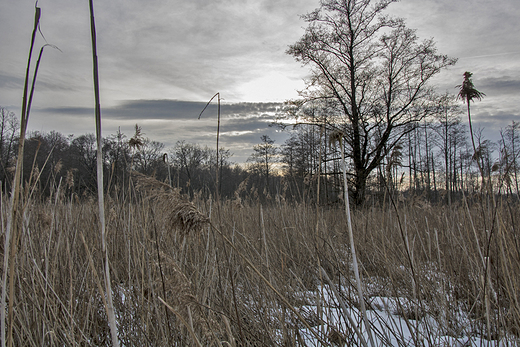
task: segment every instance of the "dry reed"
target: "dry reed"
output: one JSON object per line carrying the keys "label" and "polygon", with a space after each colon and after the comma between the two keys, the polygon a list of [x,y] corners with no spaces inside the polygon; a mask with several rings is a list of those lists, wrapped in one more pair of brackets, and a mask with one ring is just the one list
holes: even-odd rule
{"label": "dry reed", "polygon": [[[337,208],[324,208],[320,214],[320,233],[316,235],[315,206],[277,202],[276,206],[260,206],[251,202],[238,209],[231,200],[221,205],[222,223],[218,229],[206,229],[211,202],[202,200],[188,201],[169,186],[150,177],[133,175],[136,193],[131,201],[114,197],[106,199],[107,219],[107,247],[113,279],[114,306],[121,345],[186,346],[197,340],[204,346],[250,345],[265,346],[299,346],[305,339],[322,340],[324,344],[347,341],[354,345],[362,345],[353,328],[346,329],[330,318],[333,300],[349,309],[359,306],[345,212]],[[498,205],[496,238],[489,252],[489,328],[488,332],[482,279],[485,271],[479,251],[487,234],[482,227],[484,218],[478,205],[435,206],[411,202],[392,209],[374,208],[352,211],[352,228],[361,271],[366,284],[364,293],[368,310],[381,309],[406,318],[417,344],[426,338],[431,346],[439,335],[472,338],[495,338],[514,345],[520,335],[519,297],[520,278],[516,270],[520,265],[519,239],[513,221],[520,218],[520,208],[505,201]],[[102,292],[101,271],[104,259],[97,227],[98,205],[92,200],[77,201],[67,197],[50,204],[32,200],[28,203],[24,233],[19,245],[25,252],[18,252],[14,260],[20,284],[16,289],[18,306],[13,321],[13,343],[29,345],[111,345],[110,332]],[[320,285],[320,263],[331,281],[323,280],[326,292],[333,287],[338,291],[322,303],[323,316],[315,311]],[[399,327],[386,322],[385,328],[371,327],[377,339],[405,339]],[[189,204],[191,211],[198,211],[193,221],[174,223],[182,214],[173,214],[172,199],[177,204]],[[397,214],[408,237],[408,246],[402,240]],[[385,297],[393,305],[377,306],[377,297]],[[412,278],[408,253],[412,254],[416,275]],[[159,297],[174,310],[167,314]],[[363,318],[354,314],[352,327]],[[233,300],[232,283],[237,294]],[[211,220],[215,225],[218,217],[212,216]],[[430,336],[422,335],[426,328]]]}

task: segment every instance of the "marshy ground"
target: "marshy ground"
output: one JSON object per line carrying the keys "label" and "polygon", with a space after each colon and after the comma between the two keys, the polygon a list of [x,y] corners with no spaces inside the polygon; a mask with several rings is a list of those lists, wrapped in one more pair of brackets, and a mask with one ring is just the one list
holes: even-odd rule
{"label": "marshy ground", "polygon": [[[194,199],[190,202],[162,183],[141,177],[127,193],[106,197],[107,243],[118,332],[123,346],[246,346],[363,345],[348,315],[363,335],[367,330],[361,322],[344,209],[340,207],[318,207],[308,204],[288,204],[280,198],[263,205],[254,201],[226,201],[219,204],[211,200]],[[516,221],[520,219],[518,203],[500,198],[492,202],[476,198],[451,204],[434,206],[412,198],[399,206],[386,205],[352,211],[353,228],[365,299],[377,345],[445,345],[467,341],[471,345],[516,345],[520,332],[520,241]],[[14,305],[13,334],[15,345],[40,346],[111,345],[104,290],[103,261],[98,223],[98,205],[94,199],[77,199],[59,194],[43,202],[29,200],[21,218],[22,228],[15,261],[15,297],[7,300]],[[8,202],[3,199],[2,215],[5,222]],[[402,324],[387,323],[390,316],[396,317]]]}

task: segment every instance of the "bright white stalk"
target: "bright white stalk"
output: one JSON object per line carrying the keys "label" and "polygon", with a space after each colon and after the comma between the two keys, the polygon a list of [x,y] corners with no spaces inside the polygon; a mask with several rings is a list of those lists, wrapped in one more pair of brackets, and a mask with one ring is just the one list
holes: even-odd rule
{"label": "bright white stalk", "polygon": [[350,242],[351,253],[353,261],[353,266],[357,287],[359,300],[363,318],[366,328],[371,347],[375,346],[371,331],[369,322],[367,316],[364,300],[362,285],[359,273],[357,258],[355,248],[351,218],[350,209],[347,179],[346,172],[346,165],[342,137],[339,141],[341,151],[342,167],[342,172],[344,184],[344,192],[345,210],[347,218],[348,229]]}

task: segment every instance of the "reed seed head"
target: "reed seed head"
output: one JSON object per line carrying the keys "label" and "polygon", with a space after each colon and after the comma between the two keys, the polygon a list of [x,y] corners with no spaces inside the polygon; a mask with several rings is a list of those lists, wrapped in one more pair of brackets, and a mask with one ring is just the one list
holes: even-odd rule
{"label": "reed seed head", "polygon": [[204,226],[208,224],[209,218],[202,214],[192,202],[181,196],[178,189],[173,188],[167,184],[159,181],[152,177],[135,172],[134,171],[133,176],[136,182],[136,189],[144,194],[144,198],[149,200],[163,209],[166,213],[166,218],[169,225],[173,228],[181,231],[184,236],[192,232],[200,232]]}

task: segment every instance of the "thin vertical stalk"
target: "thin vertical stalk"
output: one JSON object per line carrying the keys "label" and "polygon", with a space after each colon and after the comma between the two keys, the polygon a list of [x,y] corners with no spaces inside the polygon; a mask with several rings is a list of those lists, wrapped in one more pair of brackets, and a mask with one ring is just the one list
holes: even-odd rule
{"label": "thin vertical stalk", "polygon": [[[316,242],[315,247],[317,251],[318,248],[319,231],[320,211],[320,186],[321,178],[322,156],[322,149],[323,147],[321,141],[324,130],[324,126],[320,126],[320,137],[318,142],[319,146],[319,161],[317,177],[316,206],[316,213],[315,238]],[[320,290],[317,302],[317,313],[321,323],[325,321],[322,318],[323,315],[322,304],[324,296],[324,292],[323,277],[322,272],[320,272]],[[321,266],[321,261],[319,256],[317,256],[318,268],[321,268],[323,270]],[[325,334],[325,324],[320,323],[322,330],[322,334]]]}
{"label": "thin vertical stalk", "polygon": [[344,186],[344,191],[345,211],[347,218],[349,236],[351,252],[353,260],[353,266],[357,287],[360,304],[361,309],[364,322],[366,326],[367,333],[369,338],[370,344],[373,347],[375,346],[370,327],[370,324],[368,320],[365,306],[362,286],[358,266],[357,255],[356,255],[351,218],[349,198],[348,190],[348,186],[346,174],[346,166],[342,135],[339,140],[341,154],[342,166],[342,171]]}
{"label": "thin vertical stalk", "polygon": [[167,164],[168,174],[168,181],[171,188],[172,186],[171,173],[169,159],[168,160],[168,155],[169,154],[165,153],[163,155],[163,161]]}
{"label": "thin vertical stalk", "polygon": [[360,342],[363,347],[368,347],[368,346],[363,335],[355,322],[352,318],[342,298],[339,294],[333,282],[331,281],[323,267],[320,267],[320,273],[321,275],[329,285],[329,287],[337,300],[343,313],[345,320],[349,322],[350,326],[358,337]]}
{"label": "thin vertical stalk", "polygon": [[104,256],[105,284],[106,288],[107,302],[105,307],[110,327],[113,346],[119,346],[115,316],[112,297],[112,293],[109,266],[108,252],[106,246],[106,231],[104,208],[103,170],[102,136],[101,131],[101,120],[98,65],[95,24],[93,0],[89,0],[90,10],[90,17],[93,61],[93,76],[94,82],[95,104],[96,133],[97,145],[97,185],[98,193],[99,215],[101,233],[102,247],[102,252]]}
{"label": "thin vertical stalk", "polygon": [[481,180],[482,184],[481,187],[481,191],[484,191],[485,183],[485,177],[483,169],[481,164],[479,155],[477,155],[477,150],[474,138],[471,115],[470,110],[470,99],[468,96],[467,101],[467,108],[469,127],[470,131],[470,135],[474,152],[474,157],[477,163],[479,171],[481,175]]}
{"label": "thin vertical stalk", "polygon": [[[166,297],[166,289],[165,280],[160,254],[159,244],[158,239],[157,224],[153,207],[150,207],[150,211],[152,220],[152,224],[154,233],[156,249],[157,253],[157,258],[161,280],[163,293],[162,291],[162,296]],[[168,335],[167,339],[169,344],[171,345],[171,329],[169,313],[167,308],[165,306],[165,311],[166,319],[168,327]]]}
{"label": "thin vertical stalk", "polygon": [[323,147],[321,143],[324,127],[320,125],[320,139],[318,142],[320,147],[319,150],[319,161],[317,177],[317,188],[316,197],[317,195],[316,202],[316,223],[315,230],[316,236],[318,235],[319,227],[319,216],[320,208],[319,210],[320,200],[320,186],[321,178],[322,156],[322,149]]}
{"label": "thin vertical stalk", "polygon": [[220,191],[219,170],[219,146],[220,124],[220,117],[221,113],[220,109],[221,109],[220,105],[221,101],[220,94],[218,91],[208,102],[204,108],[201,112],[198,117],[198,119],[200,119],[203,113],[210,104],[215,97],[217,97],[218,107],[218,114],[217,129],[216,152],[216,192],[217,210],[220,217],[219,203],[220,199],[220,194],[219,189]]}
{"label": "thin vertical stalk", "polygon": [[[220,161],[220,166],[219,165],[220,156],[219,155],[219,145],[220,125],[220,121],[221,111],[220,104],[221,102],[220,93],[217,93],[218,101],[218,116],[217,129],[216,150],[216,191],[217,207],[221,206],[220,205],[220,174],[219,176],[220,167],[223,164]],[[219,212],[219,219],[220,217],[220,210]]]}
{"label": "thin vertical stalk", "polygon": [[262,233],[262,238],[264,246],[264,250],[265,264],[269,274],[269,278],[270,282],[272,282],[271,271],[269,260],[269,256],[268,247],[267,243],[265,226],[264,222],[263,211],[262,205],[260,203],[260,218]]}
{"label": "thin vertical stalk", "polygon": [[[21,181],[25,136],[27,127],[29,102],[28,104],[29,74],[36,33],[38,29],[41,12],[40,7],[35,7],[35,16],[33,29],[27,64],[23,95],[18,153],[15,173],[10,202],[10,213],[8,217],[5,236],[4,251],[4,267],[2,283],[2,289],[0,310],[1,346],[6,347],[6,341],[8,346],[12,346],[13,314],[13,308],[15,300],[14,295],[14,284],[15,280],[14,271],[14,265],[17,249],[18,227],[17,219],[19,203],[19,199],[21,192]],[[9,323],[8,328],[8,334],[6,338],[6,301],[7,279],[9,276],[9,303],[7,319]]]}

